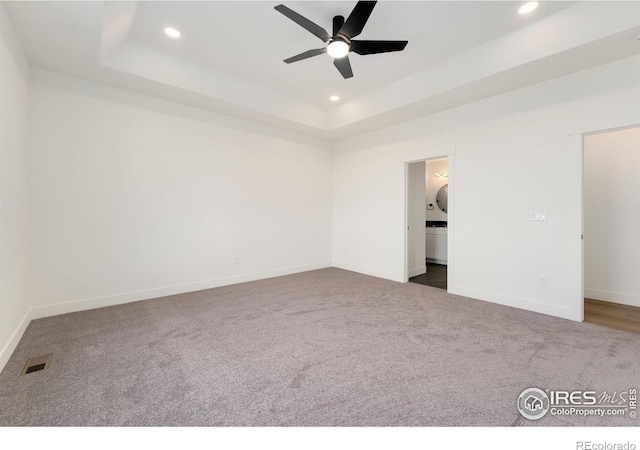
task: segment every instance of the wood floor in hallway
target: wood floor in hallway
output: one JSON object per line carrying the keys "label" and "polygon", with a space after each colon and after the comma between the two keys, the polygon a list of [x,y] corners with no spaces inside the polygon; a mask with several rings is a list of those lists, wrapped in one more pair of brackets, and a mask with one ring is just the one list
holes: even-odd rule
{"label": "wood floor in hallway", "polygon": [[640,333],[640,308],[636,307],[607,302],[590,299],[584,299],[584,320],[587,322],[612,328],[631,332]]}

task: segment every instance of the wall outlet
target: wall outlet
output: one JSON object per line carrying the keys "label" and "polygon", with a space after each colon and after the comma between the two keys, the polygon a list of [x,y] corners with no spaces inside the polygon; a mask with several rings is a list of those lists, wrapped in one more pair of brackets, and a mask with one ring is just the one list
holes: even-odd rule
{"label": "wall outlet", "polygon": [[234,256],[233,260],[233,264],[240,264],[240,257],[238,256]]}
{"label": "wall outlet", "polygon": [[540,275],[538,278],[538,286],[543,287],[547,287],[548,283],[548,277],[543,275]]}

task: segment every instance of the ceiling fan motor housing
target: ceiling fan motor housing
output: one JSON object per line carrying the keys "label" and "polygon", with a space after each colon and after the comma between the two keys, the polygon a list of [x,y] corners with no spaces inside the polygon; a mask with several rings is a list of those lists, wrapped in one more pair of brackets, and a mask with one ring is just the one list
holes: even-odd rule
{"label": "ceiling fan motor housing", "polygon": [[328,43],[334,42],[337,41],[345,42],[346,44],[350,46],[351,44],[351,40],[347,37],[343,35],[339,34],[336,35],[329,39]]}
{"label": "ceiling fan motor housing", "polygon": [[333,17],[333,32],[332,34],[335,36],[338,35],[339,31],[342,27],[345,21],[345,19],[343,16],[338,15]]}

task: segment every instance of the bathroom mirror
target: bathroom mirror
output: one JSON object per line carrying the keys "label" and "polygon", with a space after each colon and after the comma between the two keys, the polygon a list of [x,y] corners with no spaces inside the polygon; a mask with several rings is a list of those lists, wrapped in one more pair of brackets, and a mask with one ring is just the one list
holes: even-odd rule
{"label": "bathroom mirror", "polygon": [[448,203],[448,184],[443,186],[442,186],[437,193],[436,198],[436,202],[439,208],[445,213],[447,213]]}

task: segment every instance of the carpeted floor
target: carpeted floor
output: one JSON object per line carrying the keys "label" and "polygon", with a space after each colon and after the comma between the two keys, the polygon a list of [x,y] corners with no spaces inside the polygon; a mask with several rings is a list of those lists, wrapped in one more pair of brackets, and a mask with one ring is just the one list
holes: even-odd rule
{"label": "carpeted floor", "polygon": [[[0,378],[0,425],[143,425],[166,426],[173,425],[404,426],[525,425],[639,425],[638,419],[610,417],[547,416],[535,422],[520,417],[515,405],[519,394],[526,387],[625,391],[640,384],[640,335],[546,316],[447,294],[441,290],[411,283],[400,284],[333,268],[32,321]],[[19,377],[26,358],[53,353],[50,369]]]}

